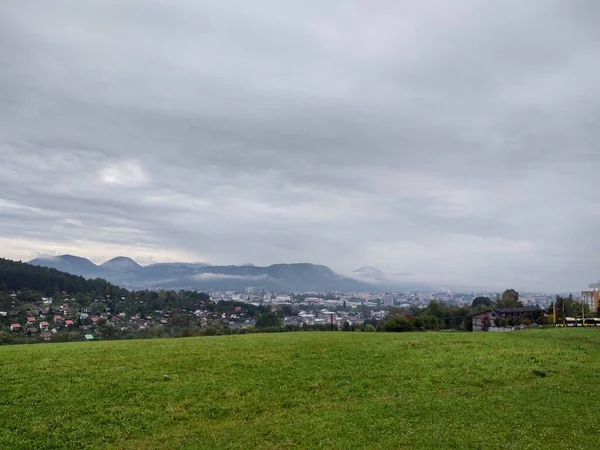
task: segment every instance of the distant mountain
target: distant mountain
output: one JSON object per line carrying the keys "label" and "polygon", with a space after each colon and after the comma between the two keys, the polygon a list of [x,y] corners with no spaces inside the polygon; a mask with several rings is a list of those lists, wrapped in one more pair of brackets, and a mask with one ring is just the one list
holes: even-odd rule
{"label": "distant mountain", "polygon": [[286,264],[276,264],[265,268],[252,265],[234,266],[213,266],[203,263],[158,263],[143,267],[128,257],[115,257],[99,266],[84,258],[80,258],[68,255],[54,257],[38,258],[29,263],[53,268],[73,274],[91,278],[102,277],[113,283],[132,288],[191,288],[199,290],[230,290],[241,291],[248,287],[253,287],[257,290],[276,291],[299,291],[303,290],[326,291],[373,291],[373,286],[363,281],[337,274],[325,266],[306,263]]}
{"label": "distant mountain", "polygon": [[371,278],[373,279],[380,280],[385,278],[385,273],[371,266],[366,266],[360,268],[353,271],[353,273],[358,275],[358,276]]}
{"label": "distant mountain", "polygon": [[113,272],[120,272],[133,271],[137,270],[142,269],[142,266],[129,257],[124,257],[116,257],[100,265],[99,267],[105,270]]}
{"label": "distant mountain", "polygon": [[103,272],[100,268],[91,261],[85,258],[80,257],[66,254],[68,255],[41,257],[33,260],[28,263],[32,265],[53,268],[70,274],[83,276],[87,278],[93,278],[100,277]]}

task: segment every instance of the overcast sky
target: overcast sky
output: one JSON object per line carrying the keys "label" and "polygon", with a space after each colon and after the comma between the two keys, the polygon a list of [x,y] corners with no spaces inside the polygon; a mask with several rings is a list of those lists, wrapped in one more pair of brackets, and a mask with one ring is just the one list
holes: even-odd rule
{"label": "overcast sky", "polygon": [[365,265],[446,286],[500,289],[581,290],[600,276],[600,2],[589,0],[265,1],[2,0],[0,8],[0,256],[26,260],[42,255],[72,253],[100,262],[118,255],[130,256],[142,263],[182,260],[221,264],[299,262],[323,263],[344,274]]}

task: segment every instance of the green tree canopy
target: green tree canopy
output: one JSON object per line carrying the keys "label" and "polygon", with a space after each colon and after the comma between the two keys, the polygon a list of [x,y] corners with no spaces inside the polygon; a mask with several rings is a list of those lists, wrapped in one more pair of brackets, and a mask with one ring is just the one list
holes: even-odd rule
{"label": "green tree canopy", "polygon": [[488,297],[484,296],[477,296],[473,301],[471,305],[472,308],[478,308],[483,306],[485,307],[489,307],[493,304],[492,300]]}
{"label": "green tree canopy", "polygon": [[281,320],[276,313],[272,312],[268,312],[259,316],[256,321],[256,327],[261,328],[281,327]]}
{"label": "green tree canopy", "polygon": [[519,293],[513,289],[506,289],[502,295],[502,296],[498,302],[498,307],[505,308],[516,308],[524,306],[519,300]]}
{"label": "green tree canopy", "polygon": [[387,321],[383,326],[385,331],[392,332],[402,332],[415,331],[415,321],[408,317],[396,316]]}

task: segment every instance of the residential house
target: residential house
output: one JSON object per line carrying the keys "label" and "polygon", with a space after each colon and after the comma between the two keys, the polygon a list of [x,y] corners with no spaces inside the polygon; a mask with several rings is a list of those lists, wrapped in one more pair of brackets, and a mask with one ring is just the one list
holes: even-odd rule
{"label": "residential house", "polygon": [[64,325],[65,323],[65,326],[69,327],[74,325],[74,321],[70,319],[66,319],[68,320],[65,320]]}
{"label": "residential house", "polygon": [[40,337],[45,341],[50,341],[51,339],[52,333],[48,331],[43,331],[40,333]]}
{"label": "residential house", "polygon": [[17,323],[14,323],[10,325],[10,331],[21,331],[21,325]]}
{"label": "residential house", "polygon": [[518,308],[494,308],[472,315],[473,332],[486,331],[512,331],[516,328],[515,323],[520,323],[526,319],[534,320],[544,311],[537,307],[522,307]]}
{"label": "residential house", "polygon": [[47,321],[43,321],[39,323],[40,329],[41,330],[49,330],[49,323]]}

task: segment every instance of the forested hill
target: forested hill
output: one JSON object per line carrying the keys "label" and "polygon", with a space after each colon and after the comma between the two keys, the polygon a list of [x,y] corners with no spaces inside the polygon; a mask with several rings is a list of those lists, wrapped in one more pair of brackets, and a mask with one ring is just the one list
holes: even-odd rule
{"label": "forested hill", "polygon": [[0,258],[0,291],[27,289],[34,290],[46,294],[50,296],[58,292],[62,291],[103,295],[118,295],[121,289],[100,278],[92,279],[86,279],[81,276],[72,275],[58,270]]}

